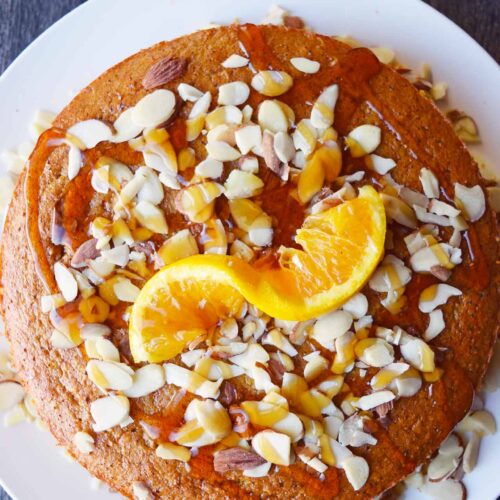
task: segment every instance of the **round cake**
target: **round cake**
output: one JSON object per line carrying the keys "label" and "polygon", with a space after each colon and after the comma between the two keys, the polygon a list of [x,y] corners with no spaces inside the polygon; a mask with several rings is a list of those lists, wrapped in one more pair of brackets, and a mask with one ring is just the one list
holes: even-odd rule
{"label": "round cake", "polygon": [[76,96],[41,137],[17,186],[2,237],[3,312],[14,363],[39,415],[60,444],[92,474],[128,498],[194,498],[372,498],[389,489],[427,460],[470,409],[475,391],[486,370],[497,335],[498,315],[496,217],[486,203],[476,163],[436,105],[396,71],[380,63],[373,53],[302,29],[274,26],[237,25],[200,31],[141,51],[108,70]]}

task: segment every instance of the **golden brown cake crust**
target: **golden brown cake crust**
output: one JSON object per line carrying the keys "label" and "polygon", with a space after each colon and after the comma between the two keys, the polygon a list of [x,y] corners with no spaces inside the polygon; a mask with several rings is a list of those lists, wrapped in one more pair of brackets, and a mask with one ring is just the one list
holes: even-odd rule
{"label": "golden brown cake crust", "polygon": [[[360,492],[354,493],[341,470],[329,469],[323,482],[299,464],[262,478],[247,478],[236,472],[223,475],[211,471],[211,455],[195,461],[189,474],[182,463],[159,459],[144,440],[141,426],[136,422],[125,429],[116,428],[96,435],[96,451],[89,455],[80,454],[71,440],[76,432],[93,428],[88,404],[101,395],[85,375],[86,358],[80,349],[56,350],[49,344],[52,328],[48,317],[40,311],[40,296],[47,293],[38,278],[26,236],[26,209],[23,194],[24,174],[17,188],[7,219],[2,245],[3,311],[15,365],[29,393],[35,398],[39,414],[59,443],[93,474],[124,495],[132,498],[132,482],[143,481],[161,498],[248,498],[252,497],[289,498],[292,491],[295,498],[330,498],[339,490],[337,499],[370,498],[391,487],[430,455],[469,409],[474,390],[484,374],[496,336],[498,320],[496,221],[490,209],[469,233],[476,256],[472,263],[466,250],[464,264],[455,270],[450,282],[464,291],[462,298],[443,307],[448,328],[431,344],[443,348],[445,374],[440,382],[425,385],[416,396],[398,401],[392,414],[392,421],[387,430],[377,427],[373,432],[380,442],[375,446],[356,450],[370,462],[370,479]],[[381,155],[395,159],[398,165],[392,172],[395,181],[419,190],[418,172],[423,165],[438,173],[442,185],[447,189],[457,181],[467,185],[481,184],[476,164],[437,108],[394,71],[385,68],[372,80],[372,87],[390,115],[384,118],[393,125],[397,120],[403,146],[366,103],[351,117],[350,128],[362,123],[375,123],[383,129],[383,141],[379,149]],[[91,118],[113,122],[122,110],[135,104],[146,92],[140,83],[151,64],[166,56],[184,57],[190,62],[183,78],[164,86],[173,90],[182,81],[216,94],[217,85],[234,80],[250,81],[252,75],[248,68],[225,70],[220,65],[230,54],[239,53],[237,26],[203,31],[149,48],[127,59],[106,72],[79,94],[58,116],[56,125],[65,129],[76,122]],[[321,62],[325,72],[332,59],[348,51],[348,47],[330,38],[295,29],[276,27],[261,27],[267,44],[284,69],[294,74],[288,59],[299,54]],[[42,182],[40,229],[51,260],[55,260],[58,251],[49,241],[51,211],[67,182],[63,157],[56,154],[51,159]],[[376,322],[417,328],[420,335],[426,326],[423,314],[404,314],[392,319],[382,310],[374,293],[366,289]],[[133,412],[168,411],[173,388],[165,387],[155,394],[131,403]],[[293,92],[282,99],[292,104],[298,118],[306,117],[310,107]],[[406,256],[401,239],[397,237],[396,256]],[[418,288],[408,290],[409,300],[416,301]],[[125,337],[119,331],[114,339]]]}

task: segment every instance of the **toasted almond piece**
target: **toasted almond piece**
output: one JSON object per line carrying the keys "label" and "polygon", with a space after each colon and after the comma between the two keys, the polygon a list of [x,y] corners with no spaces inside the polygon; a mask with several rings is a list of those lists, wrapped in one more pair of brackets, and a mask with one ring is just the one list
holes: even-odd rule
{"label": "toasted almond piece", "polygon": [[437,307],[446,304],[449,298],[455,296],[461,296],[462,292],[456,288],[446,284],[438,284],[436,285],[432,285],[421,292],[419,299],[419,310],[425,313],[430,313]]}
{"label": "toasted almond piece", "polygon": [[262,191],[264,184],[260,178],[251,173],[238,170],[232,170],[229,175],[224,185],[225,192],[224,193],[227,198],[231,200],[233,199],[248,198],[257,195]]}
{"label": "toasted almond piece", "polygon": [[5,379],[7,380],[0,380],[0,412],[5,412],[10,410],[18,404],[22,402],[25,396],[25,392],[21,384],[13,380]]}
{"label": "toasted almond piece", "polygon": [[224,68],[239,68],[243,67],[247,65],[249,61],[249,59],[240,55],[236,54],[233,54],[221,63]]}
{"label": "toasted almond piece", "polygon": [[133,303],[136,299],[140,292],[140,289],[131,282],[128,278],[121,277],[113,284],[113,290],[118,300],[124,302],[128,302]]}
{"label": "toasted almond piece", "polygon": [[[204,95],[201,91],[194,87],[185,83],[178,84],[177,90],[182,100],[186,101],[195,102],[199,99]],[[208,111],[208,106],[207,109]]]}
{"label": "toasted almond piece", "polygon": [[86,370],[87,374],[90,380],[96,384],[97,386],[105,391],[110,390],[123,391],[130,388],[133,382],[131,373],[126,369],[126,365],[112,362],[96,360],[91,360],[87,363]]}
{"label": "toasted almond piece", "polygon": [[344,446],[358,447],[368,445],[374,445],[377,443],[377,439],[368,433],[364,432],[364,421],[365,417],[361,417],[357,414],[354,414],[344,421],[342,423],[339,429],[338,436],[338,440],[341,445]]}
{"label": "toasted almond piece", "polygon": [[210,106],[211,100],[211,92],[207,92],[200,96],[196,101],[192,108],[188,117],[189,119],[193,119],[198,117],[203,116],[207,113]]}
{"label": "toasted almond piece", "polygon": [[298,124],[292,136],[294,142],[295,148],[303,152],[306,158],[314,151],[317,141],[318,136],[317,129],[312,125],[311,120],[306,119],[302,119]]}
{"label": "toasted almond piece", "polygon": [[78,122],[69,128],[67,132],[70,137],[75,137],[80,142],[84,149],[93,149],[99,142],[108,141],[112,138],[112,132],[109,126],[98,120],[92,119],[89,120]]}
{"label": "toasted almond piece", "polygon": [[103,250],[101,253],[102,257],[105,261],[113,264],[117,266],[123,267],[128,264],[130,251],[128,245],[123,244],[108,250]]}
{"label": "toasted almond piece", "polygon": [[434,351],[423,341],[421,339],[413,338],[400,346],[401,353],[405,361],[418,370],[424,372],[432,372],[435,368]]}
{"label": "toasted almond piece", "polygon": [[82,154],[79,148],[74,145],[70,143],[69,147],[68,156],[68,165],[67,169],[68,175],[68,179],[71,180],[75,178],[78,174],[80,170],[83,165],[83,159]]}
{"label": "toasted almond piece", "polygon": [[429,198],[423,194],[417,191],[408,188],[404,186],[400,187],[397,187],[399,197],[406,203],[412,207],[415,205],[425,208],[429,205]]}
{"label": "toasted almond piece", "polygon": [[355,347],[355,355],[368,366],[380,368],[394,362],[394,351],[391,345],[383,339],[373,338],[366,338],[358,342]]}
{"label": "toasted almond piece", "polygon": [[237,355],[230,358],[231,362],[247,370],[251,370],[257,362],[265,364],[270,360],[269,355],[265,349],[261,345],[257,344],[250,344],[243,353]]}
{"label": "toasted almond piece", "polygon": [[395,52],[391,49],[387,47],[370,47],[369,49],[373,52],[379,61],[384,64],[388,65],[395,61]]}
{"label": "toasted almond piece", "polygon": [[235,138],[236,144],[241,153],[241,154],[245,155],[255,148],[260,147],[262,140],[262,134],[261,130],[259,126],[254,124],[247,124],[237,129],[234,134]]}
{"label": "toasted almond piece", "polygon": [[439,190],[439,183],[437,178],[431,170],[427,168],[421,168],[419,176],[421,182],[424,193],[428,198],[439,198],[440,193]]}
{"label": "toasted almond piece", "polygon": [[380,405],[388,402],[394,400],[395,396],[391,391],[387,390],[384,390],[376,392],[361,397],[357,402],[353,403],[354,406],[359,408],[364,411],[372,409]]}
{"label": "toasted almond piece", "polygon": [[232,146],[236,145],[235,134],[236,130],[238,129],[238,125],[234,123],[222,123],[209,131],[207,135],[207,142],[211,142],[220,141],[225,142]]}
{"label": "toasted almond piece", "polygon": [[158,234],[168,234],[168,227],[164,212],[153,204],[147,201],[141,201],[134,207],[133,213],[142,226]]}
{"label": "toasted almond piece", "polygon": [[464,113],[457,110],[452,110],[447,113],[447,117],[449,118],[458,137],[466,143],[478,143],[481,141],[477,125],[473,118],[469,116]]}
{"label": "toasted almond piece", "polygon": [[207,128],[210,130],[222,124],[229,124],[238,125],[242,123],[243,115],[240,109],[233,105],[227,105],[223,106],[220,106],[216,108],[207,115],[205,121]]}
{"label": "toasted almond piece", "polygon": [[465,488],[461,482],[458,482],[451,479],[447,479],[439,482],[426,481],[420,488],[420,490],[423,494],[435,499],[458,500],[465,500],[466,496]]}
{"label": "toasted almond piece", "polygon": [[134,500],[154,500],[155,498],[145,483],[139,481],[135,481],[132,485],[133,492],[134,496]]}
{"label": "toasted almond piece", "polygon": [[467,220],[474,222],[480,219],[484,215],[486,206],[484,193],[479,184],[470,188],[459,183],[455,183],[455,204],[464,214]]}
{"label": "toasted almond piece", "polygon": [[433,213],[437,215],[442,215],[450,217],[456,217],[460,214],[460,210],[458,210],[454,207],[446,203],[436,199],[432,199],[429,205],[428,210]]}
{"label": "toasted almond piece", "polygon": [[351,485],[356,492],[363,487],[367,480],[369,475],[369,468],[368,464],[364,458],[355,456],[345,458],[342,464],[342,467],[346,474],[348,480]]}
{"label": "toasted almond piece", "polygon": [[137,198],[139,202],[145,201],[156,205],[160,204],[164,197],[164,191],[161,183],[156,172],[152,169],[148,167],[142,167],[138,168],[145,177],[145,181],[140,189],[137,194]]}
{"label": "toasted almond piece", "polygon": [[257,173],[259,170],[259,163],[257,158],[256,157],[248,156],[243,156],[245,157],[241,157],[238,161],[238,165],[241,170],[252,173]]}
{"label": "toasted almond piece", "polygon": [[274,100],[265,100],[260,105],[258,111],[258,123],[263,130],[268,130],[273,133],[282,132],[287,132],[289,125],[289,120],[280,101]]}
{"label": "toasted almond piece", "polygon": [[135,123],[132,118],[133,108],[128,108],[119,115],[113,124],[113,128],[115,129],[115,134],[111,137],[110,141],[114,143],[119,143],[128,141],[135,138],[143,131],[144,127]]}
{"label": "toasted almond piece", "polygon": [[219,161],[212,158],[207,158],[201,162],[196,166],[195,170],[195,174],[201,177],[206,178],[217,178],[221,177],[223,170],[223,162]]}
{"label": "toasted almond piece", "polygon": [[387,365],[383,368],[376,374],[371,378],[370,383],[371,387],[375,390],[383,389],[389,385],[395,379],[399,376],[404,373],[410,368],[408,364],[399,362],[397,363],[392,363]]}
{"label": "toasted almond piece", "polygon": [[289,135],[285,132],[277,132],[274,137],[274,150],[277,156],[282,163],[286,164],[292,160],[295,154],[295,149],[293,141]]}
{"label": "toasted almond piece", "polygon": [[414,211],[404,202],[399,198],[389,195],[385,193],[381,193],[380,195],[383,201],[387,217],[402,225],[411,229],[416,228],[417,224],[417,220]]}
{"label": "toasted almond piece", "polygon": [[73,437],[73,442],[79,451],[81,453],[85,454],[89,454],[95,451],[95,443],[94,439],[91,435],[86,432],[78,431],[80,432],[75,433]]}
{"label": "toasted almond piece", "polygon": [[270,430],[265,430],[256,434],[252,439],[252,446],[256,453],[269,462],[279,465],[289,466],[290,462],[291,441],[289,436]]}
{"label": "toasted almond piece", "polygon": [[156,449],[155,455],[160,458],[168,460],[176,460],[184,462],[189,462],[191,455],[191,451],[187,448],[183,446],[178,445],[171,443],[161,443]]}
{"label": "toasted almond piece", "polygon": [[379,145],[381,140],[381,130],[379,127],[372,125],[366,124],[357,127],[350,132],[346,138],[346,142],[350,150],[353,157],[360,157],[373,152]]}
{"label": "toasted almond piece", "polygon": [[462,461],[463,469],[466,474],[471,473],[474,469],[477,463],[481,438],[477,433],[473,433],[470,438],[465,448]]}
{"label": "toasted almond piece", "polygon": [[312,332],[310,334],[311,337],[324,347],[332,351],[334,350],[334,340],[342,336],[351,328],[353,321],[353,316],[349,313],[345,311],[341,311],[335,310],[319,318],[314,325]]}
{"label": "toasted almond piece", "polygon": [[342,309],[352,315],[354,319],[359,319],[363,317],[367,314],[368,310],[368,301],[365,295],[361,293],[356,293],[358,294],[353,295],[349,300],[342,305]]}
{"label": "toasted almond piece", "polygon": [[137,125],[145,127],[156,127],[167,121],[173,114],[175,107],[175,95],[171,91],[164,89],[159,89],[148,94],[138,101],[134,107],[131,115],[132,119]]}
{"label": "toasted almond piece", "polygon": [[251,86],[258,92],[266,96],[273,97],[281,95],[287,92],[293,86],[293,78],[287,73],[282,71],[268,70],[261,70],[252,79]]}
{"label": "toasted almond piece", "polygon": [[290,59],[291,64],[298,70],[304,73],[311,74],[317,73],[320,68],[320,63],[316,61],[303,57],[296,57]]}
{"label": "toasted almond piece", "polygon": [[243,104],[248,98],[250,93],[250,89],[246,83],[239,81],[222,84],[219,88],[218,100],[218,104],[223,105],[232,105],[237,106]]}
{"label": "toasted almond piece", "polygon": [[73,301],[78,295],[78,285],[76,279],[70,271],[66,266],[60,262],[56,262],[54,265],[54,273],[57,285],[61,293],[66,301],[69,302]]}
{"label": "toasted almond piece", "polygon": [[433,85],[430,91],[432,99],[436,101],[443,99],[446,97],[448,88],[448,84],[445,82],[440,82],[438,83]]}
{"label": "toasted almond piece", "polygon": [[311,124],[318,129],[325,129],[331,126],[334,120],[334,110],[339,94],[339,87],[337,83],[324,89],[319,96],[313,106],[311,113]]}
{"label": "toasted almond piece", "polygon": [[169,82],[178,78],[183,75],[186,70],[188,63],[186,59],[182,58],[165,57],[150,67],[146,73],[142,81],[143,87],[148,90],[164,85]]}
{"label": "toasted almond piece", "polygon": [[485,410],[479,410],[467,416],[458,424],[457,429],[461,432],[473,432],[481,436],[490,435],[495,433],[497,428],[495,420],[492,414]]}
{"label": "toasted almond piece", "polygon": [[111,329],[107,325],[101,324],[86,324],[82,326],[80,334],[83,340],[90,339],[97,339],[111,333]]}
{"label": "toasted almond piece", "polygon": [[103,167],[95,168],[92,172],[91,185],[94,190],[99,193],[106,194],[110,187],[109,176],[109,172],[110,166],[108,165],[101,166]]}
{"label": "toasted almond piece", "polygon": [[219,395],[219,388],[222,382],[221,378],[217,382],[213,382],[194,372],[171,363],[166,363],[164,366],[166,378],[166,382],[169,384],[173,384],[194,394],[204,398],[211,398],[216,399]]}
{"label": "toasted almond piece", "polygon": [[246,244],[240,240],[236,240],[231,244],[230,251],[230,255],[235,256],[249,263],[254,257],[254,253],[252,249]]}
{"label": "toasted almond piece", "polygon": [[216,142],[208,143],[206,146],[208,154],[213,159],[221,161],[235,161],[241,156],[240,152],[226,143],[221,141],[214,141]]}
{"label": "toasted almond piece", "polygon": [[54,329],[51,334],[50,341],[52,346],[57,349],[69,349],[75,347],[81,343],[81,339],[77,339],[70,335],[66,332],[64,332]]}
{"label": "toasted almond piece", "polygon": [[204,430],[214,437],[218,441],[226,437],[231,433],[232,427],[232,422],[226,409],[217,401],[210,400],[200,401],[198,400],[195,405],[194,408],[195,417]]}
{"label": "toasted almond piece", "polygon": [[373,170],[381,175],[385,175],[396,166],[396,162],[390,158],[385,158],[375,154],[370,154],[365,157],[365,163],[367,167]]}
{"label": "toasted almond piece", "polygon": [[464,450],[456,434],[450,434],[448,438],[442,443],[435,458],[429,463],[427,474],[430,481],[440,481],[451,476],[458,466]]}
{"label": "toasted almond piece", "polygon": [[133,377],[133,384],[127,389],[123,391],[125,395],[130,398],[137,398],[146,396],[160,389],[165,383],[165,374],[164,369],[159,365],[149,364],[137,369]]}
{"label": "toasted almond piece", "polygon": [[99,432],[107,430],[118,425],[126,419],[129,415],[129,400],[125,396],[119,395],[110,395],[94,401],[90,404],[90,411],[95,423],[94,423],[93,428],[95,432]]}
{"label": "toasted almond piece", "polygon": [[445,326],[444,318],[443,317],[443,313],[441,309],[436,309],[429,313],[429,323],[424,333],[424,340],[428,342],[436,337],[444,330]]}
{"label": "toasted almond piece", "polygon": [[268,475],[266,474],[268,474],[272,464],[269,462],[264,462],[263,464],[254,468],[245,470],[243,471],[243,475],[247,477],[263,477]]}
{"label": "toasted almond piece", "polygon": [[372,290],[382,293],[383,292],[388,292],[405,286],[410,282],[412,274],[410,269],[405,266],[401,260],[392,255],[387,255],[372,276],[369,282],[369,285]]}

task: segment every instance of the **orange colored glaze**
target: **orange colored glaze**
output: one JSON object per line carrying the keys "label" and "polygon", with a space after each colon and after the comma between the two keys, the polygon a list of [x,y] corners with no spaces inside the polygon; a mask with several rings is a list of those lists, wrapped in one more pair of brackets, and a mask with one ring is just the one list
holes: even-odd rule
{"label": "orange colored glaze", "polygon": [[467,261],[461,265],[467,265],[470,271],[461,273],[459,277],[456,280],[457,285],[466,288],[478,291],[485,289],[490,284],[490,271],[485,257],[481,247],[477,233],[474,227],[470,227],[464,234],[465,245],[468,255]]}
{"label": "orange colored glaze", "polygon": [[170,140],[174,148],[177,152],[186,147],[187,147],[186,132],[186,124],[185,119],[179,117],[168,127],[168,131],[170,135]]}

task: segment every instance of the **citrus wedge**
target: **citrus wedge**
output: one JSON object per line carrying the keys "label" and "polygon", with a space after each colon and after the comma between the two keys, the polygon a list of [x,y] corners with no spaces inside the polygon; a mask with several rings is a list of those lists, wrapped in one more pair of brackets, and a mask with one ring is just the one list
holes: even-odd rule
{"label": "citrus wedge", "polygon": [[175,356],[183,350],[190,341],[214,328],[220,319],[239,315],[245,300],[272,317],[287,320],[304,320],[313,318],[339,306],[346,301],[363,286],[374,270],[383,254],[386,224],[384,206],[378,193],[370,185],[359,189],[359,196],[321,213],[308,216],[295,236],[302,249],[283,247],[278,250],[279,258],[277,265],[252,265],[236,257],[221,255],[196,255],[178,261],[162,269],[146,283],[133,306],[129,328],[130,345],[135,361],[159,362]]}

